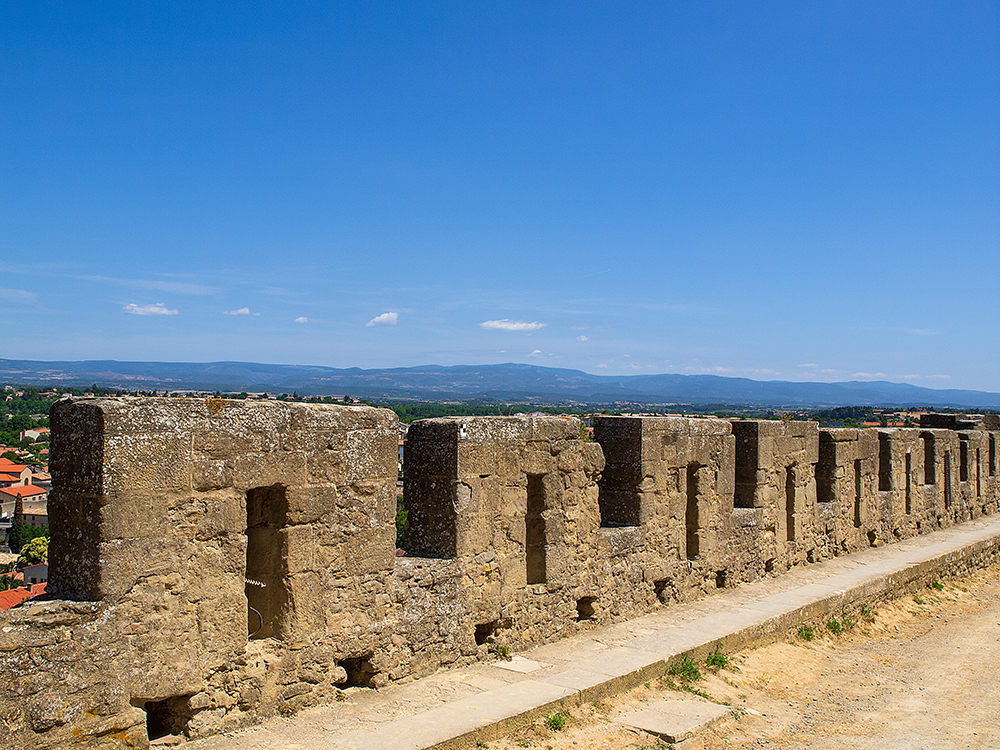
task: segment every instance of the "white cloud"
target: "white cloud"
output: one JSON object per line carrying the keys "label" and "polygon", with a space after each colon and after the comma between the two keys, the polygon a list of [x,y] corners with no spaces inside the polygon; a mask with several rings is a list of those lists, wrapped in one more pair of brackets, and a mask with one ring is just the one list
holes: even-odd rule
{"label": "white cloud", "polygon": [[884,378],[888,376],[884,373],[880,372],[876,373],[856,372],[850,376],[854,378],[871,379]]}
{"label": "white cloud", "polygon": [[251,310],[247,307],[242,308],[223,312],[224,315],[249,315]]}
{"label": "white cloud", "polygon": [[366,327],[388,326],[397,324],[398,320],[398,314],[395,312],[386,312],[370,320],[366,325]]}
{"label": "white cloud", "polygon": [[931,375],[927,376],[928,379],[943,380],[947,380],[951,379],[952,375],[942,374],[937,375]]}
{"label": "white cloud", "polygon": [[180,312],[175,309],[172,310],[165,307],[164,303],[159,303],[143,305],[139,305],[133,303],[123,306],[122,311],[127,314],[146,316],[155,315],[176,315]]}
{"label": "white cloud", "polygon": [[201,284],[195,284],[183,282],[141,279],[123,279],[100,276],[80,276],[83,280],[137,288],[150,289],[172,293],[195,295],[206,295],[211,294],[215,291],[213,287]]}
{"label": "white cloud", "polygon": [[548,324],[536,322],[515,321],[507,319],[500,320],[489,320],[479,324],[481,328],[489,330],[520,331],[533,331],[544,327]]}
{"label": "white cloud", "polygon": [[17,289],[0,289],[0,303],[27,304],[35,303],[36,298],[36,294],[28,291]]}
{"label": "white cloud", "polygon": [[805,364],[801,364],[797,365],[797,367],[802,368],[817,368],[819,364],[811,363],[803,363]]}
{"label": "white cloud", "polygon": [[294,322],[299,323],[309,323],[308,318],[304,316],[299,316],[301,317],[296,318]]}
{"label": "white cloud", "polygon": [[534,357],[538,357],[542,355],[542,354],[541,350],[536,349],[531,352],[528,356]]}
{"label": "white cloud", "polygon": [[580,335],[582,336],[578,336],[576,340],[580,342],[584,342],[588,340],[588,337],[584,335]]}

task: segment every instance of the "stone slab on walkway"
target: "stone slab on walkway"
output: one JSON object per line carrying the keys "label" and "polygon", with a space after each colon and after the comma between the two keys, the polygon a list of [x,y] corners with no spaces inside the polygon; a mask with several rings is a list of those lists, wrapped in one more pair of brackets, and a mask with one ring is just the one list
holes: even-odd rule
{"label": "stone slab on walkway", "polygon": [[728,707],[705,701],[687,700],[669,700],[653,703],[639,711],[629,713],[615,718],[614,722],[647,732],[671,743],[681,742],[724,718],[731,711]]}
{"label": "stone slab on walkway", "polygon": [[[690,604],[675,605],[630,621],[609,625],[519,654],[511,662],[476,663],[377,691],[352,688],[344,692],[347,700],[303,711],[294,717],[273,719],[262,725],[188,743],[190,750],[406,750],[473,748],[478,740],[489,741],[554,712],[615,694],[666,674],[670,663],[688,655],[697,660],[719,645],[729,652],[787,637],[803,624],[818,625],[850,608],[901,595],[940,577],[1000,559],[1000,516],[991,516],[919,537],[796,569],[783,575],[723,591]],[[698,711],[717,711],[713,704],[685,700],[699,705]]]}

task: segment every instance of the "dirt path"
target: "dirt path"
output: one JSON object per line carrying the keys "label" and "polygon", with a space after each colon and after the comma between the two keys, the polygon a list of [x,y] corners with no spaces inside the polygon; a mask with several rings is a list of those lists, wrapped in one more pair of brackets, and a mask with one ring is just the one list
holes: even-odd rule
{"label": "dirt path", "polygon": [[[880,607],[836,635],[826,627],[810,641],[801,639],[733,654],[731,667],[713,672],[700,665],[704,678],[687,684],[716,702],[732,705],[732,716],[676,747],[686,750],[721,750],[725,748],[809,748],[813,750],[907,750],[947,748],[994,750],[1000,743],[1000,565]],[[682,684],[676,677],[673,684],[653,683],[603,703],[589,705],[573,710],[559,732],[541,723],[505,740],[487,743],[490,749],[581,750],[585,748],[669,748],[652,736],[613,724],[613,717],[640,707],[645,702],[675,697],[692,698],[690,692],[675,689]]]}

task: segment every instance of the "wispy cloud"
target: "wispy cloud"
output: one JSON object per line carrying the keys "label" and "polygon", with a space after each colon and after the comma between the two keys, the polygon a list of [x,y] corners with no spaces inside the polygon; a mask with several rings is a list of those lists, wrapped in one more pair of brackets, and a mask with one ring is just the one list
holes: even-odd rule
{"label": "wispy cloud", "polygon": [[15,304],[22,305],[31,304],[36,301],[36,294],[25,290],[15,289],[0,289],[0,304]]}
{"label": "wispy cloud", "polygon": [[850,376],[854,378],[867,379],[879,379],[887,377],[886,373],[881,372],[875,373],[860,372],[856,372]]}
{"label": "wispy cloud", "polygon": [[224,315],[249,315],[250,311],[249,307],[244,307],[239,309],[224,311],[223,312]]}
{"label": "wispy cloud", "polygon": [[802,368],[817,368],[819,364],[811,363],[803,363],[805,364],[801,364],[797,365],[797,367]]}
{"label": "wispy cloud", "polygon": [[540,329],[548,324],[537,322],[516,321],[507,319],[501,319],[499,320],[491,320],[485,321],[479,324],[481,328],[488,330],[521,331],[532,331]]}
{"label": "wispy cloud", "polygon": [[309,322],[307,317],[303,316],[299,316],[301,317],[297,317],[294,321],[296,323],[304,324]]}
{"label": "wispy cloud", "polygon": [[688,366],[684,368],[686,371],[706,373],[723,373],[732,372],[734,368],[728,367],[723,367],[718,365],[711,367],[698,367]]}
{"label": "wispy cloud", "polygon": [[396,325],[398,321],[398,314],[395,312],[386,312],[375,317],[366,323],[366,327],[372,327]]}
{"label": "wispy cloud", "polygon": [[580,342],[585,342],[588,340],[588,336],[582,335],[577,337],[576,336],[576,340]]}
{"label": "wispy cloud", "polygon": [[176,309],[169,309],[162,303],[139,305],[133,303],[123,306],[122,311],[127,314],[144,316],[165,315],[176,315],[180,312]]}
{"label": "wispy cloud", "polygon": [[542,356],[542,351],[538,349],[534,349],[528,356],[533,357],[538,357]]}
{"label": "wispy cloud", "polygon": [[183,282],[142,279],[123,279],[101,276],[79,276],[83,280],[105,283],[134,288],[148,289],[173,293],[191,295],[209,295],[215,292],[214,288],[206,285]]}

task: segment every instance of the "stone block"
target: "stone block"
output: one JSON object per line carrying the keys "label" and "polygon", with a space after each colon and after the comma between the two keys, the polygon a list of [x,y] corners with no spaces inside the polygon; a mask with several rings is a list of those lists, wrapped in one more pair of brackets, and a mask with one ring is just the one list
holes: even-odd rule
{"label": "stone block", "polygon": [[297,452],[288,452],[280,451],[275,453],[241,455],[233,460],[233,486],[244,491],[255,488],[279,485],[287,487],[306,484],[305,454]]}
{"label": "stone block", "polygon": [[347,433],[347,446],[344,452],[345,469],[347,481],[382,479],[388,478],[395,482],[397,474],[398,446],[397,432],[393,430],[358,430]]}

